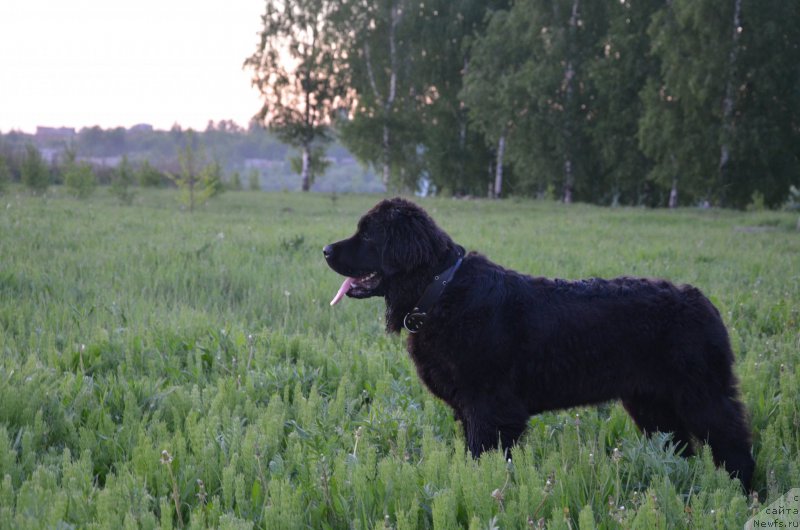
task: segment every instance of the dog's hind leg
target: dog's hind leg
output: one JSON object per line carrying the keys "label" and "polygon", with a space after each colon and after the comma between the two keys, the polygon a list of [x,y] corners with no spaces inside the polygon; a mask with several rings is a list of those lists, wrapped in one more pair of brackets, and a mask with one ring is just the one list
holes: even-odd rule
{"label": "dog's hind leg", "polygon": [[691,442],[690,432],[675,410],[672,404],[665,401],[645,396],[639,396],[623,400],[623,406],[643,433],[648,436],[657,431],[664,432],[669,432],[673,434],[673,441],[681,455],[688,458],[694,454]]}
{"label": "dog's hind leg", "polygon": [[733,476],[738,476],[745,490],[749,492],[755,464],[751,454],[751,434],[747,423],[743,405],[735,395],[735,390],[730,390],[728,395],[721,394],[709,396],[700,402],[688,403],[684,409],[684,419],[692,432],[698,439],[706,441],[710,446],[715,463],[723,466]]}

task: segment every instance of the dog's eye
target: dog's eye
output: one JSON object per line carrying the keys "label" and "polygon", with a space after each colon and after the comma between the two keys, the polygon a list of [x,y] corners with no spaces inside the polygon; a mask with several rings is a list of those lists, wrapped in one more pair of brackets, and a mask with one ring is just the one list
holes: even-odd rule
{"label": "dog's eye", "polygon": [[362,241],[367,242],[371,242],[372,240],[372,239],[369,235],[365,234],[362,234],[361,237]]}

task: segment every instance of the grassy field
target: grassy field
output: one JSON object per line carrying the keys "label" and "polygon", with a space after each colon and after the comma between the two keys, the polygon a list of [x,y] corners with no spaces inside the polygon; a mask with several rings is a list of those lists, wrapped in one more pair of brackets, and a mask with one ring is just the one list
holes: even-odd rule
{"label": "grassy field", "polygon": [[674,212],[559,205],[545,202],[425,200],[420,202],[461,245],[484,253],[503,265],[538,275],[568,278],[626,275],[656,276],[698,285],[719,308],[731,332],[743,395],[753,420],[757,499],[743,495],[738,484],[713,466],[708,452],[687,460],[675,455],[666,437],[642,438],[618,403],[534,416],[511,464],[495,451],[475,462],[465,454],[463,437],[450,412],[421,386],[404,349],[404,339],[383,334],[383,300],[346,301],[333,309],[327,305],[341,281],[322,261],[322,245],[351,235],[358,217],[380,197],[228,192],[194,214],[179,211],[176,193],[140,191],[132,207],[119,206],[102,190],[87,202],[56,195],[44,199],[15,194],[0,197],[0,528],[394,528],[718,528],[740,528],[753,512],[800,483],[800,234],[795,228],[796,214],[685,210]]}

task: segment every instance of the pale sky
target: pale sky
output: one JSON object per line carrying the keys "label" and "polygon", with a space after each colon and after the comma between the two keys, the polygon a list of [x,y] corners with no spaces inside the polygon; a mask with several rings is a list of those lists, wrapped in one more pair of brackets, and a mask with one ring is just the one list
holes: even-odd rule
{"label": "pale sky", "polygon": [[208,120],[232,119],[244,127],[259,108],[259,97],[242,65],[246,57],[254,52],[265,0],[0,0],[0,131],[7,132],[12,129],[34,132],[37,125],[80,127],[98,125],[104,128],[149,123],[160,129],[168,129],[176,122],[185,128],[205,129]]}

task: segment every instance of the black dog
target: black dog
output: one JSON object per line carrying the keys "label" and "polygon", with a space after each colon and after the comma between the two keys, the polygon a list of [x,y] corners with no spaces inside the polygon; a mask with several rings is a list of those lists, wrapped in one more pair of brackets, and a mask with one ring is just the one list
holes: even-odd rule
{"label": "black dog", "polygon": [[658,430],[672,432],[676,443],[684,445],[684,455],[691,455],[691,436],[709,443],[716,463],[721,464],[749,490],[754,466],[750,452],[751,436],[732,370],[733,358],[727,332],[717,310],[698,289],[661,280],[626,278],[571,281],[529,277],[501,267],[474,252],[467,255],[420,207],[401,198],[381,201],[360,220],[354,236],[325,247],[323,251],[330,268],[347,277],[332,303],[346,295],[354,298],[385,297],[387,331],[409,330],[408,350],[425,385],[452,408],[464,427],[468,446],[474,457],[500,443],[506,451],[522,435],[530,416],[544,411],[619,399],[645,434]]}

